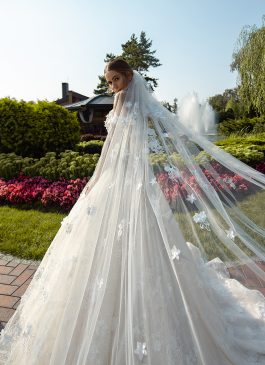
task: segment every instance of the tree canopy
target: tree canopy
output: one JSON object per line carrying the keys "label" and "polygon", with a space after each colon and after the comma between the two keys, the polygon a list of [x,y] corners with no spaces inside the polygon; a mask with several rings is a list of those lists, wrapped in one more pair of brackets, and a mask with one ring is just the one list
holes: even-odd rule
{"label": "tree canopy", "polygon": [[265,16],[263,16],[262,26],[259,29],[256,25],[243,27],[237,42],[236,49],[233,54],[233,61],[231,65],[231,71],[238,71],[239,95],[241,96],[242,100],[248,109],[253,109],[260,114],[265,114]]}
{"label": "tree canopy", "polygon": [[[143,30],[140,34],[139,41],[134,32],[130,39],[125,43],[121,45],[122,49],[122,53],[119,55],[115,55],[112,53],[107,53],[104,62],[109,62],[117,57],[121,57],[128,62],[131,67],[142,74],[150,85],[153,90],[158,84],[156,78],[151,77],[147,75],[150,67],[156,67],[160,66],[159,60],[154,55],[157,50],[151,50],[152,41],[146,37],[146,34]],[[99,83],[94,91],[94,94],[100,94],[108,92],[108,85],[103,74],[103,76],[99,76]]]}

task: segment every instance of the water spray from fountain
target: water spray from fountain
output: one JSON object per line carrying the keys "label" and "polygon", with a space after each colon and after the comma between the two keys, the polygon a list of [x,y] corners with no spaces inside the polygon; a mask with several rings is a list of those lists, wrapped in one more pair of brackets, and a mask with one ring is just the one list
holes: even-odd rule
{"label": "water spray from fountain", "polygon": [[213,109],[208,102],[199,103],[198,95],[194,92],[193,92],[182,99],[179,106],[178,111],[179,121],[192,131],[205,136],[210,139],[217,134],[216,127],[216,117],[215,113]]}

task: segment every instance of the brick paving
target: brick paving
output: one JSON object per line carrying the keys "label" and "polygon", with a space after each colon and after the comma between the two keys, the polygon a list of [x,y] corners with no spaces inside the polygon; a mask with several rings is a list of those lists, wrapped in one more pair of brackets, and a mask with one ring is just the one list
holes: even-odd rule
{"label": "brick paving", "polygon": [[[22,259],[10,255],[0,254],[0,330],[4,328],[9,319],[11,318],[19,304],[22,296],[26,290],[36,271],[41,261],[28,260]],[[244,265],[233,267],[229,268],[230,277],[236,279],[248,288],[256,289],[262,292],[265,297],[265,282],[258,278],[254,272]],[[265,271],[265,262],[257,262],[260,268]]]}
{"label": "brick paving", "polygon": [[4,328],[9,319],[11,318],[19,304],[22,296],[26,290],[36,271],[41,261],[39,260],[27,260],[18,258],[11,255],[0,253],[0,330]]}

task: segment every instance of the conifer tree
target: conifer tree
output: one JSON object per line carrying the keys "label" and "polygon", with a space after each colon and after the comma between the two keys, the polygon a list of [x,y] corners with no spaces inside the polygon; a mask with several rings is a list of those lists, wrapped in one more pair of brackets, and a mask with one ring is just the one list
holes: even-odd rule
{"label": "conifer tree", "polygon": [[[135,70],[139,72],[144,76],[146,80],[150,85],[153,91],[158,84],[156,79],[152,77],[148,76],[149,68],[152,67],[157,67],[161,65],[156,57],[154,57],[156,50],[151,50],[152,42],[151,40],[146,38],[146,32],[142,31],[138,40],[135,34],[133,33],[130,39],[125,43],[121,45],[122,50],[121,54],[116,56],[111,53],[107,53],[104,62],[108,62],[116,58],[116,57],[120,57],[127,61],[130,66]],[[100,94],[109,92],[107,83],[104,76],[100,75],[99,78],[100,81],[97,87],[94,91],[94,94]]]}

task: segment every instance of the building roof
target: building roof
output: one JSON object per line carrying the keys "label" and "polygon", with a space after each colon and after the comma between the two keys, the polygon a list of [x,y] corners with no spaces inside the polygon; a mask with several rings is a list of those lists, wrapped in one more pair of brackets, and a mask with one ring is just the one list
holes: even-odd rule
{"label": "building roof", "polygon": [[73,110],[78,109],[81,107],[88,105],[113,105],[114,99],[114,97],[107,94],[99,94],[101,95],[94,96],[78,102],[66,105],[64,105],[65,108]]}

